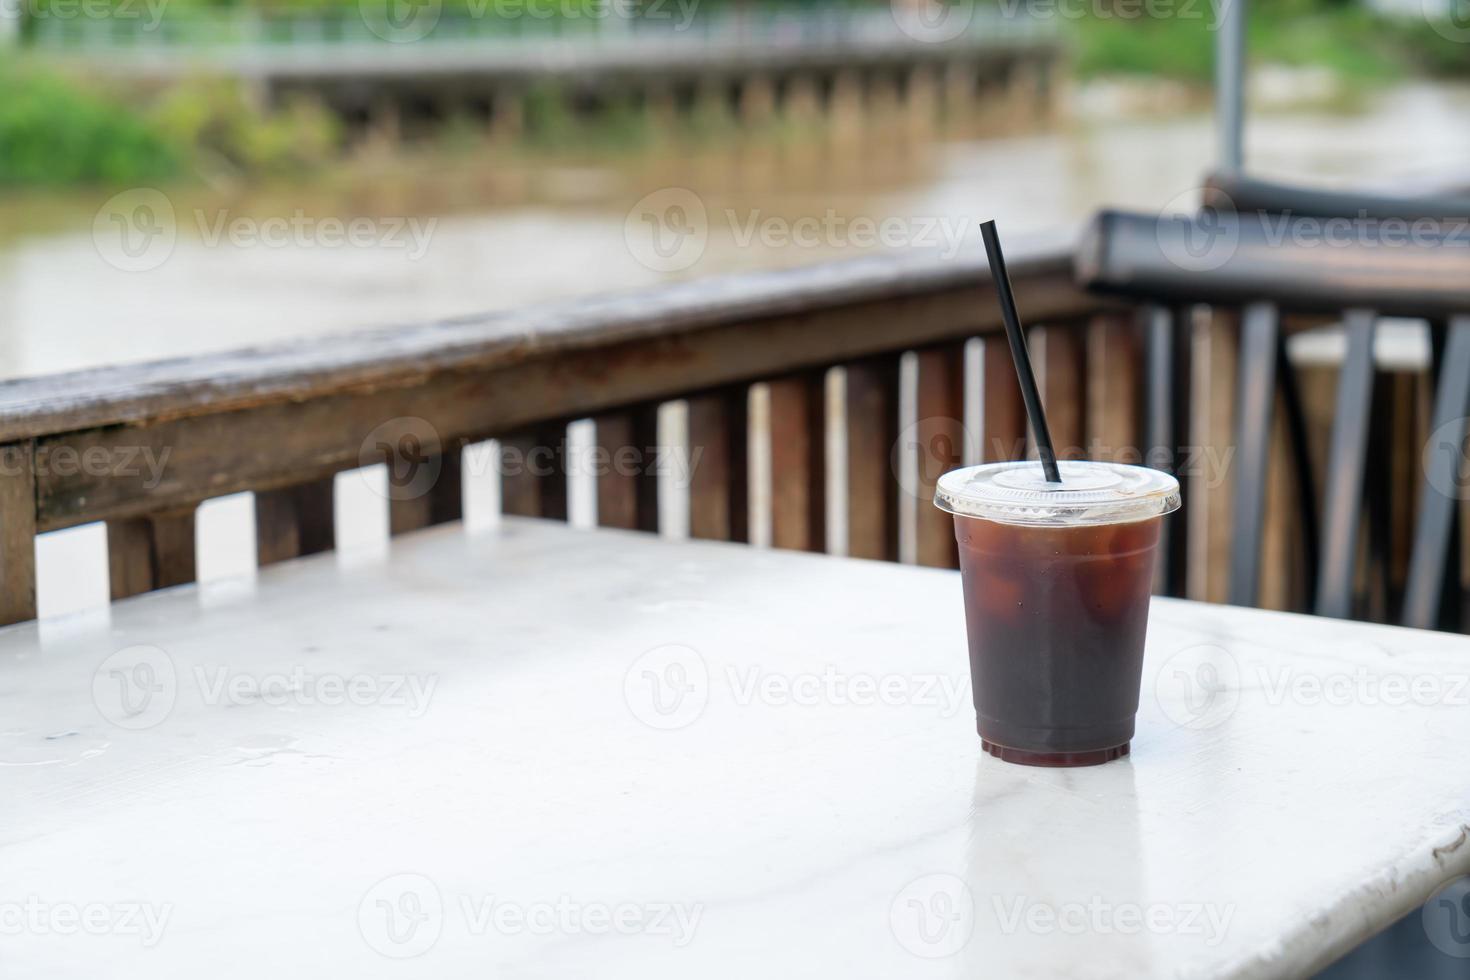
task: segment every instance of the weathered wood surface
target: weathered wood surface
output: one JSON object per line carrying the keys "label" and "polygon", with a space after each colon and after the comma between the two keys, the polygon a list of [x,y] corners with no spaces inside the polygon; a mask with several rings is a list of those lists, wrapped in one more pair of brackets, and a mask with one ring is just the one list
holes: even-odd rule
{"label": "weathered wood surface", "polygon": [[[0,442],[103,426],[159,421],[346,395],[364,398],[384,389],[414,387],[440,374],[484,375],[534,362],[566,367],[542,377],[557,393],[590,378],[642,372],[641,388],[651,397],[680,395],[692,385],[753,379],[1000,327],[986,260],[978,253],[953,262],[919,254],[877,256],[780,271],[717,277],[503,313],[373,330],[273,346],[0,383]],[[1013,247],[1010,269],[1029,318],[1082,313],[1104,303],[1072,284],[1068,235]],[[575,412],[613,406],[619,395],[601,390],[577,401]],[[568,356],[589,351],[599,355],[589,363]]]}
{"label": "weathered wood surface", "polygon": [[[71,391],[80,376],[0,385],[0,427],[43,431],[37,452],[85,455],[104,460],[159,459],[160,475],[140,466],[49,468],[38,477],[38,528],[47,530],[181,506],[240,490],[268,490],[321,477],[359,464],[363,441],[388,419],[424,419],[445,444],[495,437],[550,418],[573,418],[634,403],[786,374],[926,343],[1000,329],[995,299],[978,265],[916,266],[918,282],[898,278],[883,283],[891,263],[861,260],[848,266],[868,267],[873,281],[854,281],[857,268],[716,280],[634,300],[588,302],[571,313],[515,316],[300,346],[291,356],[274,351],[139,368],[129,383],[127,371],[87,373],[103,390],[93,396]],[[1038,317],[1082,315],[1099,304],[1071,286],[1063,258],[1015,262],[1013,272],[1026,309]],[[72,431],[48,431],[63,423],[46,411],[25,407],[48,393],[73,409]],[[207,385],[184,379],[207,362],[214,363]],[[728,294],[740,285],[754,293]]]}

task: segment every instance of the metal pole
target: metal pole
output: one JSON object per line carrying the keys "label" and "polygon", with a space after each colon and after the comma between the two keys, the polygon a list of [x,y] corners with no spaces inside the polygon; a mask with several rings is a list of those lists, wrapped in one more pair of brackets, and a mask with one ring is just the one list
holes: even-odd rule
{"label": "metal pole", "polygon": [[1227,174],[1239,173],[1243,168],[1243,128],[1245,75],[1244,66],[1246,0],[1222,0],[1217,9],[1219,21],[1216,27],[1216,114],[1219,148],[1219,168]]}

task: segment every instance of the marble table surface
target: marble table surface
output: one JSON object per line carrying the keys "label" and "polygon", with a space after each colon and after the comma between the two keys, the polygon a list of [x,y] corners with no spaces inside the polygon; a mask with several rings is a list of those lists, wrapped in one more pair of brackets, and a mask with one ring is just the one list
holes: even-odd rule
{"label": "marble table surface", "polygon": [[462,977],[489,978],[1247,978],[1309,975],[1470,869],[1470,639],[1176,601],[1155,602],[1138,732],[1130,759],[1085,771],[1024,769],[983,756],[973,729],[958,574],[950,572],[512,520],[475,536],[454,525],[405,537],[376,558],[326,555],[271,568],[246,581],[162,592],[114,605],[108,615],[0,630],[0,975],[10,978]]}

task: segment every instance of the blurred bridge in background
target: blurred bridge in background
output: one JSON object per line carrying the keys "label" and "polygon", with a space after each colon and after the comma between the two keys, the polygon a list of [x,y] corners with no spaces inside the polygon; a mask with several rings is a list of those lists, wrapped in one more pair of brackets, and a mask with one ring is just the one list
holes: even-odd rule
{"label": "blurred bridge in background", "polygon": [[381,7],[369,1],[336,14],[265,16],[255,11],[150,16],[141,3],[131,18],[41,18],[30,24],[23,43],[35,52],[93,74],[144,84],[165,84],[188,76],[213,75],[242,79],[265,105],[278,105],[304,95],[320,100],[355,129],[412,137],[452,117],[479,120],[497,134],[517,135],[528,122],[528,101],[538,93],[552,93],[557,109],[578,118],[623,109],[659,117],[702,116],[760,122],[773,116],[859,118],[867,111],[898,105],[916,113],[958,110],[978,99],[1003,99],[1029,113],[1049,110],[1061,43],[1051,23],[989,7],[754,7],[705,14],[687,0],[666,0],[630,17],[601,0],[584,0],[581,14],[536,12],[536,0],[485,0],[482,11],[445,12],[435,0],[412,7],[390,0]]}

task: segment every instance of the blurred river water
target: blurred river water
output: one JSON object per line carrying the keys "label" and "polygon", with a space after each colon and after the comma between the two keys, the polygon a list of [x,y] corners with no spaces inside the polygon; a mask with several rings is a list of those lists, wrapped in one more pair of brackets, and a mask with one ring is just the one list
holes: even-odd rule
{"label": "blurred river water", "polygon": [[[548,159],[463,155],[356,168],[352,176],[247,192],[150,188],[0,197],[0,377],[47,373],[463,315],[701,276],[814,263],[881,248],[922,248],[947,257],[979,248],[978,221],[995,216],[1008,238],[1077,227],[1098,206],[1191,208],[1215,150],[1211,122],[1203,113],[1144,119],[1107,115],[1083,104],[1048,129],[1022,128],[987,137],[920,132],[887,123],[843,140],[814,137],[756,140],[692,151],[670,148]],[[1470,90],[1422,84],[1385,91],[1351,113],[1276,113],[1252,118],[1247,142],[1250,170],[1259,175],[1332,185],[1455,171],[1470,157]]]}

